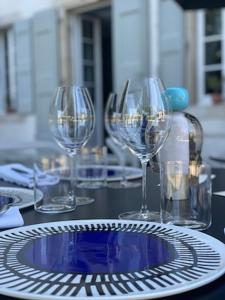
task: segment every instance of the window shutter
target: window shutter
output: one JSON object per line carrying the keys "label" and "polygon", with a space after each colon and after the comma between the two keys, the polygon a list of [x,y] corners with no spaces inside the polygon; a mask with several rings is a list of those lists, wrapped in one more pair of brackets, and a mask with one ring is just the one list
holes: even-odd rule
{"label": "window shutter", "polygon": [[34,96],[33,73],[33,61],[32,38],[32,24],[30,19],[26,19],[18,21],[14,24],[15,46],[16,73],[16,85],[17,83],[16,92],[17,97],[15,101],[16,101],[15,105],[19,113],[30,113],[33,111],[34,103]]}
{"label": "window shutter", "polygon": [[37,119],[37,138],[42,139],[47,139],[51,136],[48,127],[48,113],[50,104],[54,91],[59,84],[60,79],[59,74],[59,59],[60,61],[59,52],[59,29],[58,16],[57,11],[53,10],[45,10],[47,11],[40,12],[35,15],[33,21],[34,56],[35,84],[35,99]]}
{"label": "window shutter", "polygon": [[6,58],[5,51],[5,41],[4,34],[2,33],[0,33],[0,114],[4,113],[5,112],[6,102],[6,93],[7,95],[6,88],[6,71],[5,56]]}
{"label": "window shutter", "polygon": [[160,0],[159,18],[160,30],[159,34],[160,52],[160,76],[163,80],[167,86],[183,86],[184,82],[184,46],[185,42],[184,35],[184,14],[181,7],[173,0]]}
{"label": "window shutter", "polygon": [[147,76],[149,71],[148,49],[149,45],[147,22],[147,12],[148,14],[147,3],[145,0],[128,0],[130,1],[112,0],[113,41],[114,46],[113,51],[114,55],[113,59],[114,63],[114,90],[118,92],[126,79],[134,76]]}

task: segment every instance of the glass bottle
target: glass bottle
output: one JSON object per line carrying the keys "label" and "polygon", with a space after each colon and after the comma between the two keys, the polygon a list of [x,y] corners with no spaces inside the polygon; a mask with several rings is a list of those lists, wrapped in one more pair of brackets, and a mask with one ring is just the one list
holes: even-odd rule
{"label": "glass bottle", "polygon": [[199,230],[203,230],[209,227],[211,223],[211,188],[210,167],[202,163],[201,153],[203,142],[203,130],[199,121],[195,116],[183,111],[188,106],[189,100],[188,90],[182,88],[168,88],[167,93],[173,112],[172,127],[164,146],[161,150],[158,158],[160,162],[161,209],[161,221],[165,223],[183,226]]}
{"label": "glass bottle", "polygon": [[160,162],[171,161],[181,161],[188,166],[192,162],[201,163],[202,161],[201,154],[203,142],[203,130],[201,125],[198,119],[194,116],[189,113],[182,111],[188,107],[189,101],[189,95],[187,90],[183,88],[168,88],[167,93],[173,112],[173,117],[171,130],[163,148],[161,149],[160,154]]}

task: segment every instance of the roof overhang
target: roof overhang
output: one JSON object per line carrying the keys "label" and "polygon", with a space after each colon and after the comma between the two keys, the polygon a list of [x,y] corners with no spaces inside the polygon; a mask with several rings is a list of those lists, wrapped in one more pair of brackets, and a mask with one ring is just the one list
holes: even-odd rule
{"label": "roof overhang", "polygon": [[175,0],[184,10],[188,10],[205,9],[211,9],[225,7],[225,0]]}

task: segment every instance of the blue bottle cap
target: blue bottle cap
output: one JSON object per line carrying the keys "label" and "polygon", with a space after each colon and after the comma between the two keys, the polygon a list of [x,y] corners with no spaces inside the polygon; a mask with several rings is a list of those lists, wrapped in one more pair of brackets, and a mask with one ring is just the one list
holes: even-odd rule
{"label": "blue bottle cap", "polygon": [[177,87],[171,87],[166,89],[166,94],[169,100],[170,106],[173,111],[180,111],[188,107],[189,101],[189,94],[187,90],[188,89]]}

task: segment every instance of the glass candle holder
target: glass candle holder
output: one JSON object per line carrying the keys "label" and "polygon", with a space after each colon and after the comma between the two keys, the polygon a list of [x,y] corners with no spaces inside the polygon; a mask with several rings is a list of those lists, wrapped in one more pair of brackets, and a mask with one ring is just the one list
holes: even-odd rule
{"label": "glass candle holder", "polygon": [[194,161],[188,165],[181,161],[169,161],[161,164],[160,173],[161,199],[161,219],[163,223],[173,224],[199,230],[206,230],[211,224],[211,171],[210,166],[204,163],[203,164],[199,164]]}

